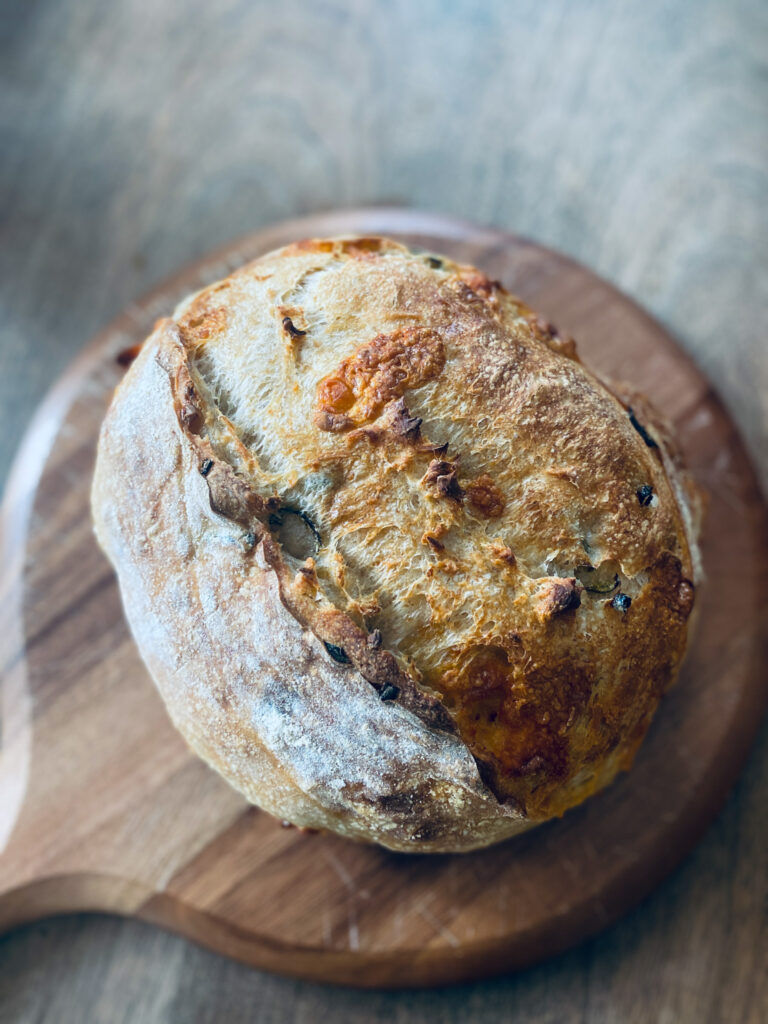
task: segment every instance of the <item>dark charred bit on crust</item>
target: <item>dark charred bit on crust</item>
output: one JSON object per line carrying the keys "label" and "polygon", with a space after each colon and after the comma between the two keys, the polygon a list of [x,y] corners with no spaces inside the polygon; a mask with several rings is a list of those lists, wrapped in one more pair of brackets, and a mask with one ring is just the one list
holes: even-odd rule
{"label": "dark charred bit on crust", "polygon": [[576,346],[574,339],[567,335],[562,335],[553,323],[533,312],[527,318],[540,340],[544,341],[550,349],[570,359],[578,361]]}
{"label": "dark charred bit on crust", "polygon": [[436,537],[425,532],[422,539],[425,542],[434,550],[439,552],[445,550],[445,545]]}
{"label": "dark charred bit on crust", "polygon": [[639,433],[641,437],[647,446],[652,449],[658,448],[658,444],[643,425],[637,419],[631,406],[627,409],[630,421],[635,430]]}
{"label": "dark charred bit on crust", "polygon": [[333,660],[340,664],[350,664],[350,659],[343,648],[325,641],[322,641],[328,653]]}
{"label": "dark charred bit on crust", "polygon": [[560,335],[556,326],[545,318],[534,312],[529,315],[527,319],[538,332],[544,335],[549,339],[554,339]]}
{"label": "dark charred bit on crust", "polygon": [[646,507],[650,506],[653,496],[653,489],[652,485],[644,484],[637,490],[636,495],[640,505]]}
{"label": "dark charred bit on crust", "polygon": [[125,348],[120,351],[115,358],[116,363],[121,367],[126,368],[132,364],[138,356],[144,342],[140,342]]}
{"label": "dark charred bit on crust", "polygon": [[441,443],[432,443],[428,441],[417,443],[416,447],[416,451],[423,454],[444,455],[447,451],[449,446],[449,442]]}
{"label": "dark charred bit on crust", "polygon": [[285,332],[293,339],[299,339],[306,336],[307,332],[296,327],[289,316],[284,316],[282,320],[282,325]]}
{"label": "dark charred bit on crust", "polygon": [[549,619],[559,615],[579,608],[581,603],[580,589],[575,578],[555,578],[551,583],[544,596],[541,607],[541,613],[543,617]]}
{"label": "dark charred bit on crust", "polygon": [[[389,437],[416,446],[417,451],[423,451],[420,430],[423,419],[412,415],[405,404],[405,400],[401,397],[387,405],[376,426],[364,426],[356,429],[348,435],[351,442],[363,437],[375,446],[382,443]],[[335,416],[324,411],[315,414],[315,423],[323,429],[345,430],[349,424],[346,417],[336,425]],[[427,451],[435,450],[438,446],[427,445]],[[323,427],[322,424],[331,424]]]}
{"label": "dark charred bit on crust", "polygon": [[437,496],[446,498],[459,503],[463,500],[464,492],[457,481],[457,467],[453,463],[441,460],[431,460],[426,473],[421,481],[425,488]]}
{"label": "dark charred bit on crust", "polygon": [[607,605],[618,611],[624,613],[628,611],[632,603],[632,599],[626,594],[619,592],[611,600],[606,602]]}
{"label": "dark charred bit on crust", "polygon": [[400,692],[398,687],[397,687],[392,684],[386,684],[379,692],[379,696],[382,701],[390,701],[394,700],[398,697]]}
{"label": "dark charred bit on crust", "polygon": [[488,276],[475,268],[466,267],[460,270],[458,276],[461,282],[475,295],[487,299],[491,297],[495,291],[499,291],[503,290],[499,281],[490,279]]}
{"label": "dark charred bit on crust", "polygon": [[412,416],[406,406],[405,401],[402,397],[390,404],[386,421],[393,434],[413,443],[420,439],[420,428],[423,421],[420,417]]}
{"label": "dark charred bit on crust", "polygon": [[210,471],[213,465],[213,460],[209,458],[203,460],[200,466],[199,473],[204,477],[206,477]]}
{"label": "dark charred bit on crust", "polygon": [[527,318],[536,332],[544,337],[547,342],[561,343],[565,340],[555,325],[544,317],[532,312]]}
{"label": "dark charred bit on crust", "polygon": [[368,635],[367,642],[368,646],[373,650],[377,650],[381,647],[383,640],[382,634],[379,629],[375,629]]}
{"label": "dark charred bit on crust", "polygon": [[516,558],[513,551],[509,546],[496,542],[492,544],[492,553],[497,560],[511,567],[516,567]]}
{"label": "dark charred bit on crust", "polygon": [[443,265],[443,261],[439,258],[430,255],[426,257],[426,261],[432,269],[442,269]]}

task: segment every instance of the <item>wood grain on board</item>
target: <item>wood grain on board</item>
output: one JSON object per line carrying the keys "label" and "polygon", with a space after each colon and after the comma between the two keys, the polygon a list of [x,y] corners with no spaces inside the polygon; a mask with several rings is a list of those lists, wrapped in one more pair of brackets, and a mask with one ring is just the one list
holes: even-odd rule
{"label": "wood grain on board", "polygon": [[[766,620],[761,591],[768,566],[768,522],[755,477],[733,424],[700,373],[656,322],[595,275],[560,255],[506,234],[427,214],[381,209],[333,213],[278,225],[226,247],[177,275],[107,329],[62,380],[39,413],[14,466],[4,513],[4,602],[10,613],[2,638],[2,747],[0,759],[0,921],[6,928],[48,913],[77,909],[107,909],[157,922],[249,963],[306,977],[367,986],[454,982],[532,963],[600,930],[645,894],[684,856],[718,808],[742,763],[766,702],[765,654]],[[144,334],[180,297],[257,254],[300,236],[382,232],[478,265],[578,339],[584,361],[600,373],[630,380],[645,390],[674,421],[695,474],[710,494],[703,547],[708,583],[701,593],[699,629],[679,682],[664,702],[632,773],[567,817],[495,848],[467,856],[399,856],[330,836],[300,834],[254,809],[192,755],[173,730],[127,632],[112,571],[94,543],[88,510],[88,489],[98,427],[120,371],[114,356]]]}

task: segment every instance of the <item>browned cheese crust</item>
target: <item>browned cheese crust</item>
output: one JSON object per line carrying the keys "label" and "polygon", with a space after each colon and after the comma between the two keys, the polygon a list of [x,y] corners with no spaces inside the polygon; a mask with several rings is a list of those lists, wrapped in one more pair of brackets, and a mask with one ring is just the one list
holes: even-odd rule
{"label": "browned cheese crust", "polygon": [[137,643],[176,724],[193,748],[251,800],[281,818],[406,850],[465,850],[489,844],[567,810],[629,767],[659,702],[681,665],[698,578],[698,498],[664,423],[639,394],[602,384],[579,362],[574,344],[481,272],[377,238],[305,241],[259,259],[184,302],[172,319],[160,321],[118,389],[101,433],[92,499],[98,538],[117,570],[126,611]]}

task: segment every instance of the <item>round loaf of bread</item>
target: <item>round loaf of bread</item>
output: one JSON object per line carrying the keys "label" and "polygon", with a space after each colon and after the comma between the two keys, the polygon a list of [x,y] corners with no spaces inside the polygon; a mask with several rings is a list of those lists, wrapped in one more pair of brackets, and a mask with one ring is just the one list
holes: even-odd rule
{"label": "round loaf of bread", "polygon": [[580,363],[573,343],[480,271],[376,237],[304,241],[270,254],[184,301],[171,319],[160,321],[117,390],[101,432],[92,499],[98,538],[116,570],[130,627],[173,720],[192,748],[251,801],[279,818],[408,851],[460,851],[483,847],[566,811],[628,769],[662,696],[676,676],[684,651],[699,571],[698,498],[664,423],[640,395],[600,381]]}

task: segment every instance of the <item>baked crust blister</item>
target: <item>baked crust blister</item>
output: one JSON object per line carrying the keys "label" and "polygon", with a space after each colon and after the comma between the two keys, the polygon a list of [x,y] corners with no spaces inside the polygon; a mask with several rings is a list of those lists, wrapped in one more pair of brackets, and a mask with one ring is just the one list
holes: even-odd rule
{"label": "baked crust blister", "polygon": [[175,723],[195,751],[255,803],[280,818],[405,850],[466,850],[488,845],[567,810],[627,768],[683,657],[699,567],[698,498],[664,423],[640,395],[601,383],[579,363],[574,344],[481,272],[374,237],[305,241],[259,259],[189,299],[156,327],[118,389],[102,429],[92,499],[97,535],[117,571],[130,628]]}

